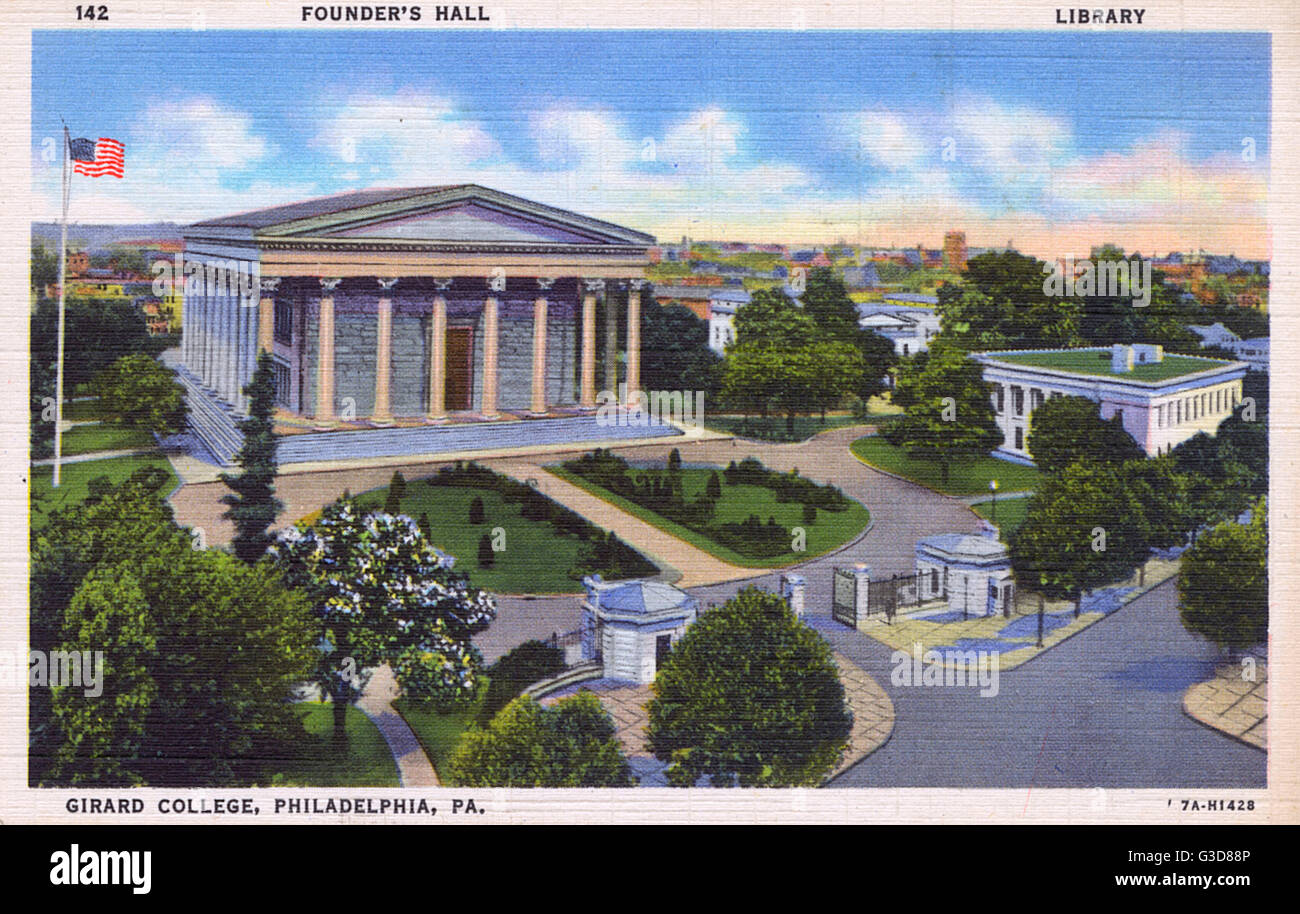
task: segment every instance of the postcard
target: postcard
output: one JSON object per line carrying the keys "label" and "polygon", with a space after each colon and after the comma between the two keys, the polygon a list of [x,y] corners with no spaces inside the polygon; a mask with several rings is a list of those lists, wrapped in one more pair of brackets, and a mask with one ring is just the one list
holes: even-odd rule
{"label": "postcard", "polygon": [[4,375],[13,396],[4,424],[3,820],[46,824],[666,821],[1295,823],[1297,819],[1294,580],[1295,384],[1296,10],[1279,1],[1240,12],[1203,2],[1092,9],[1031,4],[598,4],[146,3],[6,7],[6,101],[17,126],[6,154]]}

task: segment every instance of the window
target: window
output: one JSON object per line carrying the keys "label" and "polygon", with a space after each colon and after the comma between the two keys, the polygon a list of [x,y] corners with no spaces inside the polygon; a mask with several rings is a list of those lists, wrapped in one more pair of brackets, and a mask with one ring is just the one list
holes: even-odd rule
{"label": "window", "polygon": [[273,360],[272,364],[275,393],[274,397],[276,406],[291,408],[291,371],[288,365],[278,360]]}
{"label": "window", "polygon": [[275,340],[284,343],[291,343],[293,336],[292,330],[293,308],[290,302],[275,301],[274,308],[273,335]]}
{"label": "window", "polygon": [[1013,415],[1020,416],[1024,414],[1024,388],[1017,386],[1011,386]]}
{"label": "window", "polygon": [[1014,448],[1017,450],[1023,450],[1023,429],[1017,426],[1014,433]]}
{"label": "window", "polygon": [[994,389],[995,412],[1001,414],[1004,410],[1004,388],[1002,384],[997,384]]}

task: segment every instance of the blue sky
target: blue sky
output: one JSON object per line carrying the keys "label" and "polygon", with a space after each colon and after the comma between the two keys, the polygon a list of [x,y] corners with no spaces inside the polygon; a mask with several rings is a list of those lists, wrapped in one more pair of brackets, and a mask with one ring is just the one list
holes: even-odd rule
{"label": "blue sky", "polygon": [[77,179],[74,220],[192,219],[367,186],[476,182],[628,224],[667,237],[937,244],[945,228],[964,228],[973,245],[1005,242],[1042,254],[1084,251],[1092,241],[1114,240],[1132,247],[1204,247],[1264,257],[1270,90],[1269,36],[1242,34],[747,32],[313,32],[39,32],[33,35],[32,134],[35,190],[45,218],[57,210],[58,168],[42,154],[64,117],[76,135],[115,137],[127,146],[127,179]]}

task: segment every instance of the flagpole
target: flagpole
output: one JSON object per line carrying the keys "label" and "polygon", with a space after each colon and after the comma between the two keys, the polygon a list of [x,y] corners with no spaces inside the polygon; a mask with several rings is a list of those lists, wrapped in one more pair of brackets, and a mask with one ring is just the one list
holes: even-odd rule
{"label": "flagpole", "polygon": [[59,301],[57,347],[54,459],[51,483],[55,489],[60,485],[62,452],[61,441],[63,418],[65,322],[67,235],[67,228],[70,188],[69,159],[70,135],[65,123],[64,132],[62,184],[62,216],[59,267]]}

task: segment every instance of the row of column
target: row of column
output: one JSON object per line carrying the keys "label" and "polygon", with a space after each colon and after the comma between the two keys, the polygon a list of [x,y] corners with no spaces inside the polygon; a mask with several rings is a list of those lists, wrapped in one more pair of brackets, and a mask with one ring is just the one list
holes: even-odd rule
{"label": "row of column", "polygon": [[223,295],[207,294],[188,296],[184,302],[182,348],[184,363],[209,390],[241,412],[247,410],[244,389],[251,379],[256,360],[257,310],[250,299],[243,298],[236,286],[232,286],[233,292]]}
{"label": "row of column", "polygon": [[[319,425],[334,422],[335,378],[335,313],[333,292],[342,280],[322,277],[319,308],[315,416]],[[391,292],[398,279],[379,279],[381,293],[377,305],[375,395],[371,421],[377,424],[391,423],[391,377],[393,306]],[[499,298],[491,294],[484,299],[483,322],[483,370],[480,414],[487,419],[499,418]],[[579,407],[593,410],[596,405],[596,381],[595,348],[597,298],[606,285],[603,279],[584,280],[581,322],[582,334]],[[427,417],[432,422],[446,421],[446,375],[447,300],[441,293],[433,298],[430,349],[430,402]],[[540,294],[534,301],[532,352],[531,412],[538,416],[547,412],[546,387],[548,298]],[[637,398],[640,386],[640,281],[631,279],[627,308],[627,396],[630,402]],[[263,295],[256,330],[259,350],[272,350],[274,299]],[[607,314],[607,353],[617,351],[617,316],[611,307]],[[607,363],[606,388],[617,390],[617,363],[611,358]],[[553,286],[555,279],[538,278],[539,291],[545,292]],[[274,291],[277,280],[263,281],[263,292]],[[450,287],[450,280],[435,280],[440,290]]]}

